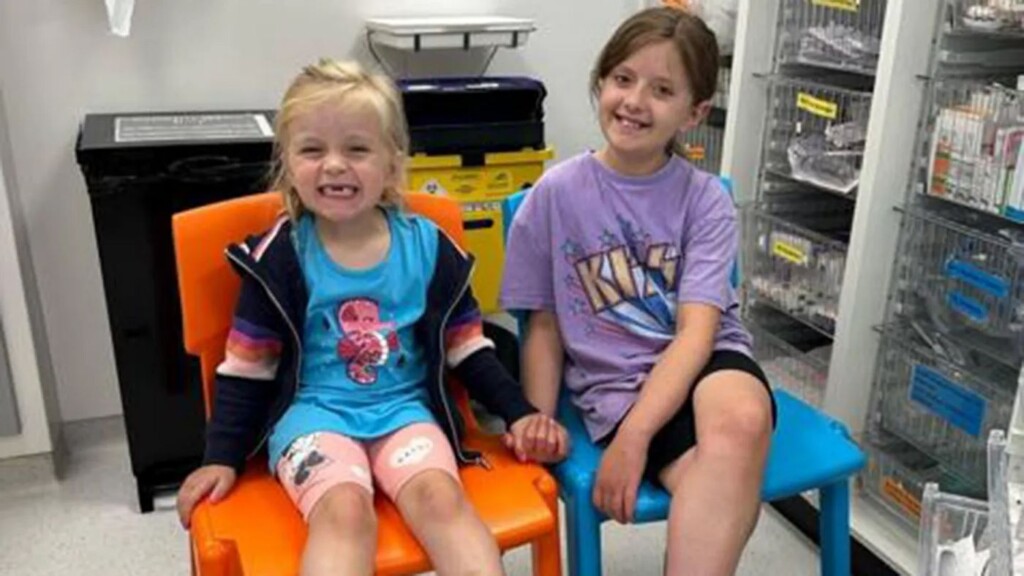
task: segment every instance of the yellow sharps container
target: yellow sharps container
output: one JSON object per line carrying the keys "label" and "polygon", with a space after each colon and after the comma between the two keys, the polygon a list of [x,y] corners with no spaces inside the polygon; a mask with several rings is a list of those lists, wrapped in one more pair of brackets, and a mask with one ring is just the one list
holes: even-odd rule
{"label": "yellow sharps container", "polygon": [[504,259],[504,235],[501,203],[504,198],[524,188],[532,186],[542,174],[545,162],[555,155],[550,147],[540,150],[528,149],[512,152],[483,153],[483,162],[467,162],[467,157],[460,155],[413,155],[409,163],[408,174],[410,190],[449,196],[459,201],[462,206],[467,246],[476,259],[472,288],[484,314],[499,313],[498,296]]}

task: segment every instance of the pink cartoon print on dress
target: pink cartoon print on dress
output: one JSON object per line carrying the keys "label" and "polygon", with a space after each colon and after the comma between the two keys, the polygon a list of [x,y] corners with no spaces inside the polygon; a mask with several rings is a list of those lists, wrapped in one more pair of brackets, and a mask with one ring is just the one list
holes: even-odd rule
{"label": "pink cartoon print on dress", "polygon": [[378,367],[385,365],[389,358],[391,352],[397,352],[400,346],[393,322],[381,322],[379,306],[375,301],[364,298],[358,298],[343,302],[339,307],[338,319],[343,335],[337,347],[339,357],[348,362],[348,377],[358,384],[371,385],[377,381]]}

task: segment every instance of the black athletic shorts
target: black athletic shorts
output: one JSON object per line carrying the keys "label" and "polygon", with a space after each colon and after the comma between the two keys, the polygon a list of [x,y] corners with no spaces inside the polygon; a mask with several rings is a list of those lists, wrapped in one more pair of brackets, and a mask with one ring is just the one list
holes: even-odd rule
{"label": "black athletic shorts", "polygon": [[[725,350],[714,351],[709,361],[697,376],[686,400],[678,412],[653,437],[649,447],[646,467],[643,476],[657,486],[662,486],[658,477],[662,470],[681,456],[697,443],[695,415],[693,401],[695,389],[705,378],[715,372],[725,370],[738,370],[752,375],[763,383],[771,401],[773,430],[776,422],[776,406],[767,377],[759,365],[750,357],[740,352]],[[618,430],[618,425],[598,443],[605,447],[611,442]]]}

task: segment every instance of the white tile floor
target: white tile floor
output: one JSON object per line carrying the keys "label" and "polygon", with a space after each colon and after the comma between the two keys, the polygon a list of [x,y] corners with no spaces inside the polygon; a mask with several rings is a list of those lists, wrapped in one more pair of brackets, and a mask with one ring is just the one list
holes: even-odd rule
{"label": "white tile floor", "polygon": [[[157,576],[186,575],[189,571],[186,537],[166,503],[153,514],[138,514],[123,427],[119,418],[71,424],[65,430],[69,452],[66,477],[60,482],[40,478],[31,465],[21,465],[16,461],[0,462],[0,575],[8,576]],[[817,574],[817,551],[767,507],[744,556],[739,574],[799,576]],[[664,541],[664,523],[642,526],[606,525],[603,531],[605,575],[659,575]],[[510,576],[530,574],[528,549],[509,552],[505,563]]]}

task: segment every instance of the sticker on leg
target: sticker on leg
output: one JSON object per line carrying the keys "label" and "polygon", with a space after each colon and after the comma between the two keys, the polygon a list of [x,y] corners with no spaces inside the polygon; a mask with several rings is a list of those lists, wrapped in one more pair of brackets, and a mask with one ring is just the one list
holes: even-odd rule
{"label": "sticker on leg", "polygon": [[400,468],[421,463],[430,453],[434,446],[433,441],[426,437],[422,436],[418,436],[411,439],[408,444],[395,450],[390,456],[389,463],[392,468]]}
{"label": "sticker on leg", "polygon": [[320,435],[315,433],[301,438],[293,442],[284,456],[289,477],[291,477],[293,484],[297,487],[301,486],[317,472],[316,467],[320,465],[332,461],[318,451],[318,442]]}

